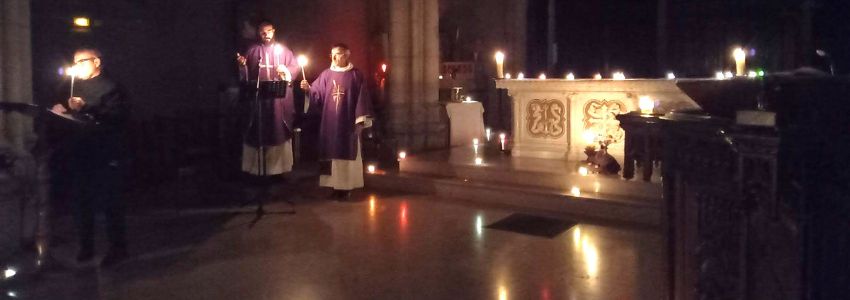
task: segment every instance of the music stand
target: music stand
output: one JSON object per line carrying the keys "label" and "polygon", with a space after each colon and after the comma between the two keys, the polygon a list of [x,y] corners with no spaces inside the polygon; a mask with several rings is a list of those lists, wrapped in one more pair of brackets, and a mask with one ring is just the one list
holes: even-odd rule
{"label": "music stand", "polygon": [[[261,187],[259,192],[254,198],[258,208],[254,211],[255,219],[251,221],[251,226],[255,225],[265,214],[295,214],[294,209],[289,211],[280,211],[270,212],[266,211],[264,207],[265,201],[268,196],[268,183],[263,180],[267,176],[267,169],[265,156],[266,150],[263,144],[263,102],[268,101],[275,101],[276,98],[282,98],[286,96],[290,81],[259,81],[259,71],[258,69],[257,80],[245,85],[248,89],[253,89],[254,95],[253,104],[255,107],[251,110],[257,115],[249,122],[256,122],[256,129],[257,145],[256,149],[257,171],[256,176],[261,178]],[[245,138],[249,134],[250,124],[246,127]],[[283,200],[291,205],[295,204],[288,200]]]}

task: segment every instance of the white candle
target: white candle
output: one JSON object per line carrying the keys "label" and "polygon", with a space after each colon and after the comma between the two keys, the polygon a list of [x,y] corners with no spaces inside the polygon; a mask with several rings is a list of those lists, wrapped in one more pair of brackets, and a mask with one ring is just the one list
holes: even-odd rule
{"label": "white candle", "polygon": [[302,72],[302,76],[306,81],[306,72],[305,72],[304,68],[308,63],[308,61],[307,57],[303,55],[299,55],[297,58],[298,65],[301,67]]}
{"label": "white candle", "polygon": [[472,142],[474,146],[480,145],[479,144],[479,139],[477,138],[473,138]]}
{"label": "white candle", "polygon": [[503,65],[505,56],[503,52],[499,51],[497,51],[494,58],[495,58],[496,62],[496,72],[497,78],[504,78]]}
{"label": "white candle", "polygon": [[271,79],[269,67],[270,62],[268,53],[265,53],[265,64],[267,76],[267,80]]}
{"label": "white candle", "polygon": [[506,135],[505,133],[501,133],[499,136],[500,140],[500,146],[502,151],[506,150],[505,149],[505,145]]}
{"label": "white candle", "polygon": [[485,131],[485,132],[486,139],[489,143],[491,134],[491,130],[490,128],[486,128]]}
{"label": "white candle", "polygon": [[575,80],[575,77],[573,73],[569,73],[566,75],[566,79],[569,80]]}
{"label": "white candle", "polygon": [[736,48],[733,52],[733,57],[735,61],[736,67],[736,76],[743,76],[745,75],[744,71],[746,62],[746,55],[745,51],[741,48]]}

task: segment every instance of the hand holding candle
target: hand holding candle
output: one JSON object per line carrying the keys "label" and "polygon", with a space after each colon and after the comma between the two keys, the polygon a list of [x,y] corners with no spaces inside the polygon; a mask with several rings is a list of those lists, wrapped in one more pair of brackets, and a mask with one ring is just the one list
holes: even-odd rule
{"label": "hand holding candle", "polygon": [[71,66],[65,70],[65,74],[71,77],[70,88],[70,93],[69,97],[73,97],[74,93],[74,86],[76,74],[76,70],[75,66]]}

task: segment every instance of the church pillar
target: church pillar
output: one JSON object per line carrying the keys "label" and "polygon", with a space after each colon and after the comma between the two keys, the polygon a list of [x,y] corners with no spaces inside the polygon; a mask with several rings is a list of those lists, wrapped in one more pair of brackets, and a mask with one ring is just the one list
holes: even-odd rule
{"label": "church pillar", "polygon": [[418,150],[446,147],[447,121],[441,113],[443,108],[438,101],[439,84],[437,76],[439,75],[438,0],[395,0],[390,2],[390,63],[389,102],[388,106],[390,118],[388,129],[391,136],[396,139],[399,148],[410,150]]}
{"label": "church pillar", "polygon": [[[27,189],[35,171],[32,157],[27,151],[34,141],[31,118],[17,113],[0,111],[0,159],[11,162],[11,166],[0,166],[0,260],[17,250],[25,232],[22,228],[30,228],[36,216],[25,217],[24,210],[32,200],[33,190]],[[30,24],[30,0],[2,0],[0,4],[0,102],[13,102],[32,103],[32,84]]]}

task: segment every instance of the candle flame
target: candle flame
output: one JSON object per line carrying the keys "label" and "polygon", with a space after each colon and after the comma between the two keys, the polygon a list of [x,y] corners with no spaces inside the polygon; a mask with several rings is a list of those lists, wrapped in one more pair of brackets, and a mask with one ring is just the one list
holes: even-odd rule
{"label": "candle flame", "polygon": [[75,66],[72,66],[65,69],[65,74],[72,77],[77,75],[77,70]]}
{"label": "candle flame", "polygon": [[80,27],[89,27],[90,25],[90,19],[85,17],[75,17],[73,21],[74,25]]}
{"label": "candle flame", "polygon": [[546,75],[543,73],[541,73],[538,78],[542,80],[545,80],[546,79]]}
{"label": "candle flame", "polygon": [[308,58],[304,55],[299,55],[297,58],[297,62],[300,67],[304,67],[308,65]]}
{"label": "candle flame", "polygon": [[573,73],[569,73],[566,75],[566,79],[569,80],[575,80],[575,77]]}
{"label": "candle flame", "polygon": [[495,54],[494,59],[495,57],[496,62],[500,64],[504,62],[505,56],[504,52],[498,51]]}
{"label": "candle flame", "polygon": [[505,79],[511,79],[512,77],[513,76],[509,73],[506,73],[504,76]]}
{"label": "candle flame", "polygon": [[653,100],[648,96],[640,96],[638,104],[642,114],[650,114],[652,113],[655,106],[655,104]]}
{"label": "candle flame", "polygon": [[742,48],[738,47],[733,50],[733,58],[737,61],[741,61],[745,59],[746,55],[746,53]]}
{"label": "candle flame", "polygon": [[386,73],[387,69],[387,64],[385,63],[381,65],[381,68],[382,72]]}
{"label": "candle flame", "polygon": [[521,72],[517,75],[517,79],[524,79],[525,77],[523,73]]}
{"label": "candle flame", "polygon": [[376,171],[376,166],[374,165],[368,165],[367,168],[367,172],[371,174],[374,174]]}
{"label": "candle flame", "polygon": [[667,79],[674,79],[676,78],[674,73],[672,72],[668,72],[667,75]]}
{"label": "candle flame", "polygon": [[594,80],[600,80],[602,79],[602,75],[600,73],[596,73],[594,76]]}

